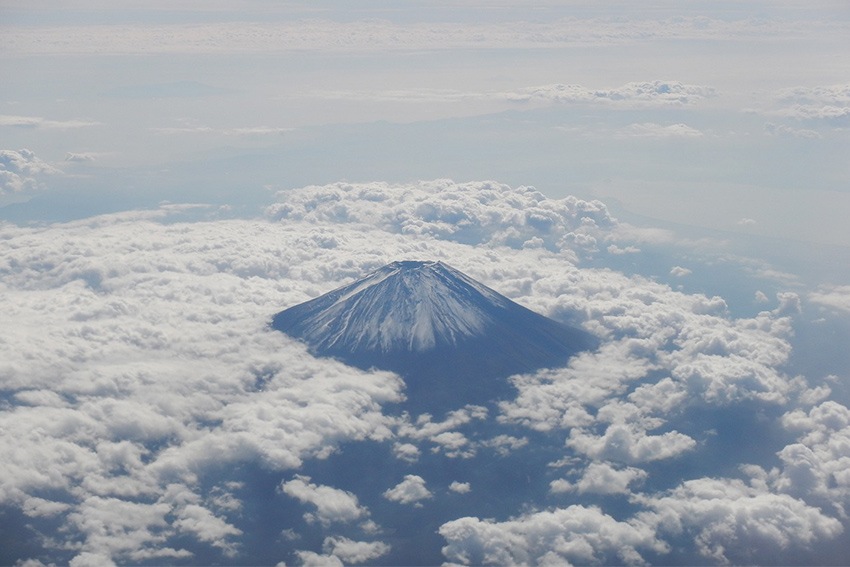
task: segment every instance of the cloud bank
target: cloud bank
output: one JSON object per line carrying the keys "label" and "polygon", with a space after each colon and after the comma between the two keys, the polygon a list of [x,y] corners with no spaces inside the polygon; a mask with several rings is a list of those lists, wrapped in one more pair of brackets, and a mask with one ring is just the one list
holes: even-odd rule
{"label": "cloud bank", "polygon": [[[176,222],[174,206],[38,227],[0,226],[0,305],[6,322],[0,331],[0,450],[0,506],[53,528],[35,537],[44,553],[31,559],[102,563],[245,558],[249,483],[235,471],[254,463],[277,481],[263,496],[292,514],[275,519],[284,561],[356,563],[391,557],[396,547],[382,536],[393,511],[456,510],[435,526],[444,540],[443,557],[453,563],[644,563],[673,556],[708,562],[760,561],[764,548],[804,554],[844,536],[850,483],[847,473],[850,410],[830,397],[829,387],[785,372],[801,298],[791,293],[763,299],[765,311],[736,319],[722,298],[679,292],[656,281],[591,266],[591,260],[636,244],[601,202],[547,198],[532,188],[440,180],[403,185],[339,183],[280,192],[266,219]],[[271,314],[351,281],[372,269],[401,258],[443,260],[538,312],[582,326],[602,340],[600,349],[575,357],[568,366],[512,377],[515,396],[489,408],[467,406],[442,416],[401,416],[391,407],[405,395],[402,379],[388,372],[365,372],[311,356],[303,345],[267,328]],[[479,480],[437,475],[442,466],[534,455],[543,442],[551,450],[539,472],[540,496],[508,511],[478,516],[448,507],[448,499],[483,498]],[[372,499],[304,472],[305,465],[334,457],[342,445],[383,446],[400,469],[377,486]],[[723,427],[726,421],[751,428],[750,444],[737,454]],[[822,305],[841,289],[822,289]]]}

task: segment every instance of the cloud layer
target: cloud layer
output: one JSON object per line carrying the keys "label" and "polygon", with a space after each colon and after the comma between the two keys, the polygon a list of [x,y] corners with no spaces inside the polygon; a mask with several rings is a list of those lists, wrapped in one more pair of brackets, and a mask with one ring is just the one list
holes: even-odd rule
{"label": "cloud layer", "polygon": [[825,37],[840,37],[847,29],[845,22],[838,20],[725,19],[700,16],[687,16],[668,19],[604,18],[558,18],[548,21],[460,22],[393,22],[381,19],[338,21],[312,19],[277,22],[202,23],[82,25],[70,26],[9,27],[2,36],[0,47],[4,52],[18,54],[53,53],[242,53],[276,53],[305,50],[338,51],[367,51],[474,48],[519,49],[598,45],[618,45],[675,40],[771,40],[779,35],[787,37],[811,37],[815,34]]}
{"label": "cloud layer", "polygon": [[[758,561],[760,549],[803,550],[842,537],[850,493],[847,408],[829,397],[829,388],[785,373],[800,297],[787,292],[754,316],[734,318],[722,298],[684,293],[656,281],[589,266],[588,260],[635,245],[601,202],[547,198],[531,188],[442,180],[404,185],[341,183],[280,192],[266,219],[176,222],[177,205],[40,227],[0,226],[0,305],[6,322],[0,331],[0,428],[0,506],[56,527],[40,542],[44,555],[76,563],[171,561],[209,552],[220,558],[243,557],[248,484],[233,471],[253,463],[278,479],[265,497],[291,513],[280,525],[278,544],[291,550],[279,560],[313,563],[358,563],[391,556],[397,546],[383,540],[385,513],[454,510],[438,524],[445,560],[456,563],[647,562],[684,549],[703,562]],[[574,358],[568,366],[512,378],[516,396],[490,408],[468,406],[441,416],[401,416],[390,408],[405,395],[403,382],[392,373],[360,371],[310,356],[302,345],[267,327],[272,313],[330,290],[394,259],[442,259],[536,311],[582,326],[603,340],[600,349]],[[461,476],[443,479],[427,462],[452,465],[533,455],[544,443],[550,452],[540,467],[540,498],[508,512],[480,517],[450,507],[451,498],[484,498],[479,481]],[[384,447],[398,468],[377,487],[372,499],[304,472],[305,464],[330,458],[343,446],[362,442]],[[752,427],[751,454],[731,454],[720,414]],[[768,431],[777,432],[764,455],[755,450]]]}

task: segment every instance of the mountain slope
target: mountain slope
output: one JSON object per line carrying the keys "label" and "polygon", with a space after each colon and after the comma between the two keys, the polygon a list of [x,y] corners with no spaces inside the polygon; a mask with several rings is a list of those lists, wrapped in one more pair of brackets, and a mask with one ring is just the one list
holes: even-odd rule
{"label": "mountain slope", "polygon": [[514,302],[442,262],[402,261],[389,264],[353,283],[278,313],[271,324],[274,328],[306,343],[314,354],[334,357],[356,367],[393,370],[404,377],[408,388],[408,405],[414,408],[432,411],[469,403],[487,403],[511,393],[505,376],[564,364],[570,356],[594,346],[594,339],[584,332],[549,319]]}

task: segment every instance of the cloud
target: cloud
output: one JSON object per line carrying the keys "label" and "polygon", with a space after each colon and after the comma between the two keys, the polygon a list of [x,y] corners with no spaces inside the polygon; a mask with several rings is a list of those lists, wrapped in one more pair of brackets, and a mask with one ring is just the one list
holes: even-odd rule
{"label": "cloud", "polygon": [[[367,374],[309,356],[303,347],[266,328],[273,306],[298,301],[305,292],[290,288],[281,274],[295,263],[268,240],[258,239],[271,225],[263,221],[163,226],[154,220],[162,213],[128,213],[42,228],[0,227],[5,244],[0,255],[0,274],[7,323],[2,334],[2,387],[14,405],[0,415],[3,430],[0,503],[21,508],[34,517],[52,517],[67,527],[70,538],[83,542],[85,550],[121,561],[140,561],[143,554],[189,553],[182,545],[163,543],[182,534],[213,546],[237,541],[238,508],[221,506],[221,491],[210,501],[199,490],[196,479],[224,463],[261,462],[275,470],[298,468],[305,459],[326,454],[345,439],[390,438],[392,422],[381,413],[380,404],[400,399],[401,382],[388,372]],[[106,533],[89,517],[102,507],[119,509],[122,501],[137,511],[114,516]],[[356,506],[347,508],[315,500],[317,522],[332,520],[334,512],[366,513]],[[201,237],[181,251],[184,228]],[[340,494],[315,488],[316,496]],[[313,249],[292,246],[293,255]],[[301,240],[306,235],[298,229],[290,235]],[[302,481],[303,494],[309,494],[310,483]],[[311,247],[322,250],[318,234]],[[317,269],[314,282],[326,282]]]}
{"label": "cloud", "polygon": [[684,277],[692,274],[692,270],[679,266],[674,266],[670,271],[670,275],[677,277]]}
{"label": "cloud", "polygon": [[150,128],[151,131],[167,135],[186,134],[195,134],[208,135],[213,134],[227,136],[253,136],[276,135],[291,132],[294,128],[263,126],[232,128],[217,128],[202,126],[186,126],[182,127],[170,127]]}
{"label": "cloud", "polygon": [[38,158],[31,150],[25,149],[18,150],[0,150],[0,195],[15,193],[37,189],[42,186],[41,180],[44,176],[55,175],[62,172]]}
{"label": "cloud", "polygon": [[[685,84],[677,81],[666,81],[657,80],[651,81],[627,83],[619,87],[608,89],[588,89],[579,85],[556,84],[529,88],[505,95],[508,100],[519,102],[595,103],[618,104],[681,105],[692,104],[697,101],[714,96],[716,91],[711,87]],[[627,136],[656,137],[679,136],[700,136],[700,132],[683,124],[664,126],[652,123],[632,124],[620,135]]]}
{"label": "cloud", "polygon": [[[577,355],[566,368],[511,378],[518,391],[516,399],[502,403],[499,419],[543,431],[572,428],[574,448],[599,458],[617,458],[629,463],[671,455],[691,447],[693,442],[672,431],[657,437],[643,437],[645,431],[659,428],[673,413],[679,403],[723,405],[754,398],[777,404],[787,399],[797,387],[777,369],[788,359],[790,321],[779,313],[762,313],[751,319],[730,319],[722,299],[678,293],[665,286],[643,282],[638,290],[608,279],[609,288],[595,287],[593,293],[578,292],[582,298],[582,308],[593,314],[594,332],[610,339],[596,352]],[[564,286],[555,303],[565,301],[570,306],[582,284]],[[595,427],[606,423],[604,436],[586,432],[584,428]],[[638,386],[648,375],[661,373],[666,378]],[[555,282],[538,281],[540,293]],[[619,401],[633,385],[635,389],[623,402]]]}
{"label": "cloud", "polygon": [[795,128],[782,124],[778,124],[769,122],[765,124],[765,133],[775,136],[787,136],[808,139],[817,139],[822,138],[822,135],[815,130]]}
{"label": "cloud", "polygon": [[666,551],[666,545],[655,538],[652,530],[638,523],[620,522],[595,507],[571,506],[567,508],[522,515],[513,520],[503,522],[467,517],[448,522],[439,527],[439,533],[448,541],[442,552],[448,561],[468,565],[495,564],[564,564],[615,563],[644,564],[639,550]]}
{"label": "cloud", "polygon": [[[488,409],[481,406],[468,405],[463,408],[449,412],[443,422],[434,422],[430,414],[422,414],[412,423],[405,420],[400,423],[397,432],[399,436],[421,441],[426,439],[436,446],[431,451],[440,452],[451,458],[468,458],[475,455],[477,445],[473,443],[461,432],[456,430],[475,421],[487,419]],[[410,460],[419,456],[419,450],[412,444],[403,444],[397,447],[396,454],[403,460]]]}
{"label": "cloud", "polygon": [[343,567],[344,563],[337,557],[332,555],[325,555],[310,551],[297,551],[296,554],[304,567]]}
{"label": "cloud", "polygon": [[52,120],[41,117],[10,115],[0,115],[0,127],[11,127],[41,129],[64,129],[81,128],[100,125],[103,123],[93,121],[73,120]]}
{"label": "cloud", "polygon": [[825,510],[834,509],[845,519],[850,508],[850,442],[850,409],[834,401],[825,401],[807,411],[799,409],[787,413],[782,420],[785,427],[799,435],[797,442],[788,445],[778,453],[783,466],[766,474],[762,477],[778,490],[814,503]]}
{"label": "cloud", "polygon": [[619,130],[615,134],[616,137],[627,138],[696,138],[704,136],[702,132],[687,125],[682,123],[667,125],[662,125],[654,123],[636,123]]}
{"label": "cloud", "polygon": [[383,493],[384,497],[389,500],[404,504],[417,504],[422,500],[431,498],[433,495],[427,488],[424,479],[417,475],[410,475],[405,475],[404,479],[399,484]]}
{"label": "cloud", "polygon": [[416,445],[409,443],[394,443],[393,450],[396,458],[410,463],[414,463],[419,459],[421,452]]}
{"label": "cloud", "polygon": [[610,244],[606,249],[609,254],[614,255],[636,254],[641,252],[640,248],[633,246],[627,246],[622,248],[614,244]]}
{"label": "cloud", "polygon": [[[581,493],[610,494],[630,494],[629,485],[639,482],[647,478],[648,472],[634,467],[616,468],[608,462],[592,462],[585,470],[581,478],[575,484],[567,487]],[[565,486],[561,484],[556,486]]]}
{"label": "cloud", "polygon": [[850,312],[850,286],[846,285],[822,285],[816,290],[811,292],[807,295],[807,299],[812,302],[827,308],[834,309],[845,312]]}
{"label": "cloud", "polygon": [[471,487],[470,483],[466,482],[453,481],[448,488],[453,492],[460,494],[466,494],[471,492]]}
{"label": "cloud", "polygon": [[[334,100],[363,100],[385,102],[425,103],[457,103],[469,101],[481,101],[545,104],[601,104],[623,106],[653,106],[690,105],[704,99],[716,96],[714,87],[684,84],[678,81],[655,80],[629,83],[617,87],[596,89],[576,84],[555,84],[534,86],[508,91],[461,91],[445,89],[333,91],[313,91],[300,93],[298,97],[316,97]],[[641,123],[632,125],[617,132],[617,137],[700,137],[703,133],[682,123],[667,125],[652,123]]]}
{"label": "cloud", "polygon": [[637,498],[640,502],[653,509],[654,513],[642,516],[647,522],[658,522],[659,530],[677,534],[693,529],[698,550],[704,558],[723,563],[732,562],[764,561],[769,557],[780,561],[782,551],[795,546],[807,546],[820,539],[830,539],[843,532],[840,521],[823,514],[821,510],[784,494],[774,494],[747,485],[739,480],[704,478],[685,482],[665,495],[659,497]]}
{"label": "cloud", "polygon": [[97,161],[102,154],[91,152],[68,152],[65,157],[65,161],[74,162],[80,162],[84,163]]}
{"label": "cloud", "polygon": [[323,550],[328,554],[336,556],[345,564],[362,564],[387,554],[390,550],[390,546],[382,542],[372,542],[354,541],[348,538],[342,537],[327,537],[323,543]]}
{"label": "cloud", "polygon": [[696,445],[695,439],[676,431],[665,432],[659,435],[650,435],[640,427],[624,424],[613,424],[608,427],[603,435],[596,435],[580,429],[572,429],[568,445],[573,449],[594,459],[609,460],[628,463],[639,463],[671,458],[694,449]]}
{"label": "cloud", "polygon": [[780,90],[777,94],[777,98],[784,102],[815,104],[838,105],[850,105],[850,83],[834,85],[806,87],[804,86],[793,87]]}
{"label": "cloud", "polygon": [[[28,522],[49,522],[43,557],[61,555],[74,563],[168,561],[203,550],[218,557],[246,557],[246,486],[237,471],[251,464],[275,476],[282,498],[311,522],[301,540],[281,539],[301,561],[341,561],[385,550],[373,540],[379,511],[433,498],[435,511],[473,485],[476,498],[488,493],[482,478],[463,475],[431,477],[427,465],[476,466],[484,459],[522,458],[548,448],[538,477],[541,499],[507,503],[489,519],[440,517],[448,562],[648,562],[672,546],[745,561],[744,540],[781,543],[795,549],[837,537],[836,521],[846,501],[844,446],[828,444],[844,437],[843,410],[823,400],[829,394],[785,373],[800,296],[783,292],[778,309],[735,318],[723,298],[678,292],[659,282],[585,264],[591,237],[596,249],[633,243],[600,202],[546,198],[534,190],[484,182],[461,184],[443,180],[406,184],[336,184],[284,192],[270,209],[271,219],[179,222],[172,215],[178,207],[102,216],[69,223],[26,227],[0,223],[0,310],[0,383],[5,411],[0,412],[0,505],[25,513]],[[574,357],[568,366],[511,378],[516,395],[492,408],[462,407],[443,416],[389,415],[404,395],[403,381],[389,372],[365,372],[311,356],[304,346],[267,327],[272,313],[340,286],[389,261],[401,258],[440,258],[538,312],[581,325],[601,339],[600,349]],[[713,437],[707,428],[689,422],[689,416],[745,407],[787,417],[769,423],[787,435],[768,458],[756,463],[717,462],[717,470],[742,470],[750,484],[739,487],[733,479],[681,479],[680,463],[702,458]],[[335,488],[304,465],[366,440],[385,446],[411,474],[374,487],[368,510],[360,493]],[[718,492],[717,518],[733,513],[734,530],[723,532],[705,502]],[[767,519],[785,517],[802,535],[765,531]],[[555,508],[564,491],[588,505]],[[522,246],[537,237],[545,246]]]}
{"label": "cloud", "polygon": [[160,24],[120,24],[43,26],[8,26],[0,44],[2,52],[15,54],[98,53],[141,54],[162,53],[200,54],[205,53],[278,53],[312,51],[392,51],[470,49],[551,49],[561,47],[650,44],[674,40],[722,40],[771,41],[778,37],[830,37],[841,39],[846,33],[846,24],[839,20],[712,18],[701,16],[679,16],[667,19],[635,18],[563,18],[544,21],[503,21],[468,23],[426,21],[394,22],[376,18],[341,21],[326,19],[264,21],[261,13],[255,21],[235,22],[203,22]]}
{"label": "cloud", "polygon": [[280,488],[286,494],[302,502],[311,504],[315,509],[314,513],[305,514],[305,518],[309,522],[317,521],[326,527],[334,522],[351,522],[368,516],[368,510],[360,505],[356,496],[352,493],[326,486],[318,485],[310,482],[310,477],[296,475],[292,480],[282,483]]}
{"label": "cloud", "polygon": [[[823,125],[830,125],[838,127],[845,127],[850,119],[850,84],[840,84],[827,86],[801,86],[782,89],[775,94],[775,99],[778,106],[765,111],[768,116],[772,116],[810,123],[814,126]],[[788,125],[768,123],[765,130],[770,134],[783,135],[790,135],[808,138],[815,138],[820,137],[816,130],[796,128]]]}
{"label": "cloud", "polygon": [[548,199],[531,187],[512,188],[493,182],[454,183],[448,179],[397,186],[384,183],[353,184],[341,183],[285,191],[277,194],[278,202],[266,210],[270,218],[284,222],[296,221],[368,224],[389,232],[448,240],[472,245],[479,244],[504,245],[519,248],[532,239],[539,239],[550,250],[595,249],[598,235],[616,223],[602,203],[569,197],[558,200]]}
{"label": "cloud", "polygon": [[[850,115],[850,107],[842,106],[796,104],[774,112],[775,116],[776,115],[803,121],[822,121],[838,125],[842,125],[846,124]],[[804,137],[813,137],[808,130],[794,130],[791,132],[806,134]],[[779,129],[783,134],[785,131]]]}

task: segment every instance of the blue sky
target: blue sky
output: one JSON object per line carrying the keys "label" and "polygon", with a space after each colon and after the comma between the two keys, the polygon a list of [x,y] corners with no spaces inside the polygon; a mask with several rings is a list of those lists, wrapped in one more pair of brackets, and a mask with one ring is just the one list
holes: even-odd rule
{"label": "blue sky", "polygon": [[[274,501],[274,544],[261,562],[400,562],[411,549],[388,535],[390,518],[431,526],[428,555],[450,561],[757,562],[777,548],[795,563],[835,562],[847,548],[850,483],[846,474],[850,433],[850,231],[850,11],[844,2],[264,2],[12,2],[0,5],[0,307],[0,394],[4,464],[0,465],[0,520],[23,541],[7,559],[69,562],[237,561],[260,536],[246,511]],[[404,386],[394,374],[356,371],[310,356],[302,347],[266,327],[272,314],[360,277],[385,263],[405,259],[439,259],[543,314],[578,324],[602,340],[600,350],[561,370],[515,378],[516,399],[442,416],[397,416],[391,411]],[[481,476],[450,475],[498,458],[525,463],[542,480],[495,511],[483,505]],[[380,447],[395,470],[368,494],[327,472],[365,447]],[[742,446],[734,433],[740,425],[758,434]],[[211,453],[241,472],[223,475]],[[530,450],[529,438],[563,459]]]}

